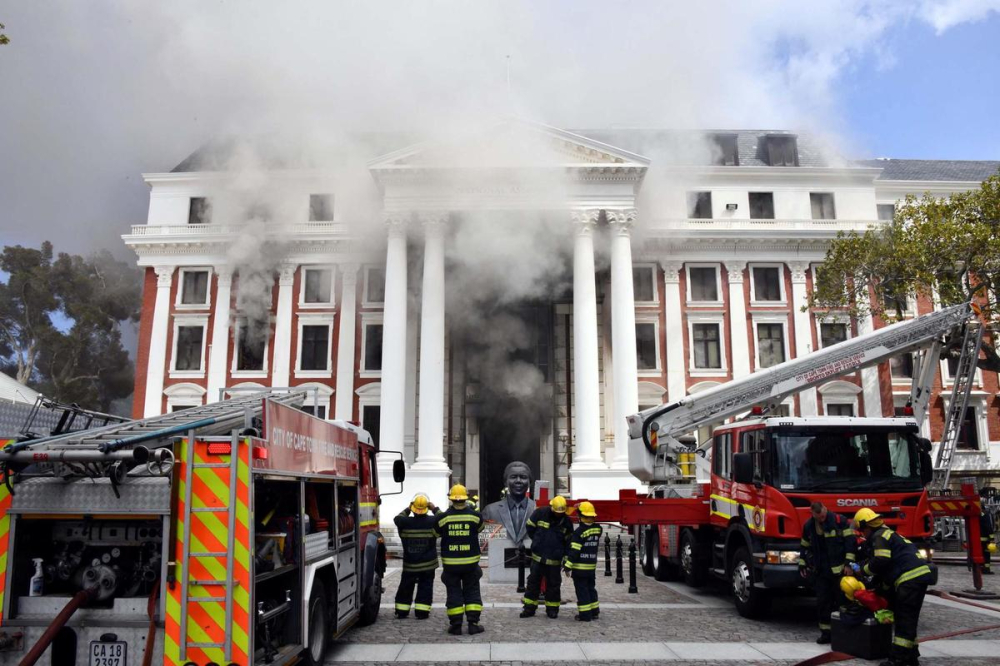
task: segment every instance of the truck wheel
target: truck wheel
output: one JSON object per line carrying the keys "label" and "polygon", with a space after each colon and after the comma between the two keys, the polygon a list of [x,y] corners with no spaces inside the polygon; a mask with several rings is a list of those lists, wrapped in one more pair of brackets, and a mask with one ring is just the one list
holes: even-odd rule
{"label": "truck wheel", "polygon": [[362,626],[366,626],[372,624],[376,621],[381,603],[382,589],[382,575],[376,567],[372,583],[366,592],[363,601],[359,621]]}
{"label": "truck wheel", "polygon": [[329,641],[330,631],[325,588],[320,582],[316,582],[313,587],[308,608],[308,644],[305,651],[305,663],[311,666],[319,666],[323,664]]}
{"label": "truck wheel", "polygon": [[650,541],[651,566],[654,578],[658,581],[674,581],[678,579],[678,571],[676,566],[668,562],[667,558],[660,554],[660,545],[659,528],[654,528],[650,533],[651,538]]}
{"label": "truck wheel", "polygon": [[680,567],[685,583],[692,587],[702,587],[707,581],[707,568],[703,560],[699,557],[697,539],[692,530],[685,530],[682,535],[680,547]]}
{"label": "truck wheel", "polygon": [[733,557],[730,574],[731,580],[731,585],[737,610],[741,616],[749,618],[758,618],[766,612],[770,604],[770,596],[765,589],[754,587],[754,573],[752,560],[748,549],[744,546],[738,549]]}
{"label": "truck wheel", "polygon": [[652,554],[651,549],[653,529],[649,528],[643,529],[642,550],[642,573],[647,576],[653,576]]}

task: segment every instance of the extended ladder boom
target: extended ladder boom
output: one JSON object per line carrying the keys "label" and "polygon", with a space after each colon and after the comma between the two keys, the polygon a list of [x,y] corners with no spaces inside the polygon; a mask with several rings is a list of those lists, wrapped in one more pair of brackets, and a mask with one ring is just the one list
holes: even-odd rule
{"label": "extended ladder boom", "polygon": [[677,442],[676,438],[697,428],[747,411],[754,405],[770,402],[779,402],[786,397],[826,382],[836,377],[886,361],[894,356],[934,345],[943,337],[960,329],[973,313],[971,304],[965,303],[891,325],[873,332],[850,339],[799,358],[793,359],[677,401],[649,409],[628,417],[630,438],[629,461],[631,473],[643,482],[659,481],[654,474],[658,455],[664,455],[665,451],[681,451],[685,448]]}

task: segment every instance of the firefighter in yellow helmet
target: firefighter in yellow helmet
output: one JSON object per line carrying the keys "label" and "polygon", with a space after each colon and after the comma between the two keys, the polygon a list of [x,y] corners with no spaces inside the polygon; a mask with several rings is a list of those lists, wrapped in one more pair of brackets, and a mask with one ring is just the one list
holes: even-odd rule
{"label": "firefighter in yellow helmet", "polygon": [[932,579],[932,573],[927,561],[920,557],[915,545],[885,525],[880,515],[869,508],[861,508],[854,517],[855,527],[868,539],[868,558],[862,569],[865,575],[873,577],[872,587],[890,596],[890,605],[895,617],[895,628],[891,656],[879,666],[915,666],[918,662],[917,625],[926,590]]}
{"label": "firefighter in yellow helmet", "polygon": [[[436,545],[436,536],[433,530],[437,509],[425,494],[418,493],[407,507],[393,519],[402,542],[403,556],[403,564],[401,577],[395,600],[395,612],[397,619],[407,618],[412,604],[417,619],[425,619],[429,616],[433,599],[434,574],[438,564]],[[414,601],[414,587],[416,587],[416,597]]]}
{"label": "firefighter in yellow helmet", "polygon": [[480,513],[468,505],[468,494],[464,485],[456,484],[451,489],[449,495],[451,507],[437,516],[433,529],[435,534],[440,537],[441,558],[443,569],[441,579],[446,588],[446,610],[449,621],[449,634],[461,635],[463,615],[468,619],[468,634],[477,634],[485,631],[480,623],[482,603],[479,580],[483,576],[479,564],[480,559],[479,534],[485,526]]}
{"label": "firefighter in yellow helmet", "polygon": [[596,586],[596,570],[602,530],[600,525],[595,524],[597,514],[592,503],[583,500],[579,505],[580,524],[572,534],[565,564],[566,573],[573,579],[577,600],[578,613],[575,617],[576,620],[588,622],[599,617],[599,607]]}
{"label": "firefighter in yellow helmet", "polygon": [[[984,562],[981,573],[992,576],[993,572],[991,565],[992,553],[996,551],[995,539],[996,537],[994,520],[992,514],[988,511],[982,509],[982,500],[981,503],[981,511],[979,519],[980,529],[980,537]],[[981,488],[980,495],[981,500],[986,498],[987,494]]]}
{"label": "firefighter in yellow helmet", "polygon": [[567,545],[573,530],[572,522],[566,514],[567,505],[565,497],[556,496],[551,499],[548,507],[536,508],[526,524],[527,534],[531,541],[531,565],[520,617],[525,618],[534,616],[537,609],[541,588],[541,580],[545,580],[545,604],[547,617],[555,619],[558,615],[561,602],[561,568]]}

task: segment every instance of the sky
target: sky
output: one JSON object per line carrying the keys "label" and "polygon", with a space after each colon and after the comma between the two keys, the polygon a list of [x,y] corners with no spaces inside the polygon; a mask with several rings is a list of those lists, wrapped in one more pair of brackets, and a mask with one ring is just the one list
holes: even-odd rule
{"label": "sky", "polygon": [[762,0],[751,2],[675,3],[635,0],[350,2],[177,0],[158,3],[0,0],[0,20],[11,43],[0,47],[0,244],[54,242],[57,250],[84,253],[102,246],[128,258],[118,236],[145,219],[148,195],[141,173],[167,171],[204,142],[218,136],[283,130],[308,140],[357,131],[413,130],[430,134],[510,113],[560,127],[779,128],[823,134],[846,156],[1000,160],[1000,126],[995,119],[1000,93],[1000,0]]}

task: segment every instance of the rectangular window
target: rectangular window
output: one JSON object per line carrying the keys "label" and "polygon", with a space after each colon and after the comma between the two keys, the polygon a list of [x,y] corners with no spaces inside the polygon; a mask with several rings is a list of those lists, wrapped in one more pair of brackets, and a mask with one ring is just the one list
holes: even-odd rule
{"label": "rectangular window", "polygon": [[266,344],[269,333],[269,327],[263,326],[251,328],[244,319],[237,324],[236,371],[263,371],[264,363]]}
{"label": "rectangular window", "polygon": [[657,367],[655,333],[656,326],[652,323],[636,323],[636,330],[637,356],[639,370],[655,370]]}
{"label": "rectangular window", "polygon": [[183,279],[182,282],[181,304],[186,305],[203,305],[208,303],[208,295],[209,275],[209,271],[202,271],[182,270]]}
{"label": "rectangular window", "polygon": [[364,327],[365,334],[365,338],[364,342],[365,346],[364,369],[367,371],[380,371],[382,367],[383,324],[369,324]]}
{"label": "rectangular window", "polygon": [[967,407],[965,416],[960,427],[959,437],[956,445],[958,449],[969,450],[979,450],[979,433],[977,425],[977,415],[975,407]]}
{"label": "rectangular window", "polygon": [[177,326],[176,352],[174,369],[178,371],[200,371],[202,363],[202,350],[204,335],[204,326]]}
{"label": "rectangular window", "polygon": [[691,266],[688,268],[690,299],[693,302],[719,302],[718,281],[718,267],[701,267]]}
{"label": "rectangular window", "polygon": [[385,278],[385,273],[382,268],[372,267],[367,269],[366,274],[366,302],[371,303],[384,303]]}
{"label": "rectangular window", "polygon": [[333,212],[333,194],[311,194],[309,198],[309,221],[333,221],[334,217]]}
{"label": "rectangular window", "polygon": [[330,326],[326,325],[303,325],[302,330],[300,369],[306,371],[324,371],[328,369],[329,360],[328,359]]}
{"label": "rectangular window", "polygon": [[894,380],[911,380],[914,375],[914,368],[913,355],[908,353],[894,357],[889,361],[891,378]]}
{"label": "rectangular window", "polygon": [[687,198],[689,218],[694,219],[712,219],[712,203],[711,192],[689,192]]}
{"label": "rectangular window", "polygon": [[845,403],[834,403],[830,404],[825,404],[826,416],[834,416],[851,417],[855,416],[853,404]]}
{"label": "rectangular window", "polygon": [[910,304],[910,299],[908,294],[899,294],[887,287],[883,292],[883,298],[886,314],[892,317],[902,316],[912,311]]}
{"label": "rectangular window", "polygon": [[820,323],[821,348],[825,348],[832,345],[842,342],[848,339],[848,325],[845,323],[831,322],[833,323]]}
{"label": "rectangular window", "polygon": [[774,209],[773,194],[770,192],[749,192],[750,219],[774,219]]}
{"label": "rectangular window", "polygon": [[651,267],[633,267],[633,278],[634,300],[637,302],[651,302],[655,300],[654,283],[654,269]]}
{"label": "rectangular window", "polygon": [[378,446],[380,431],[380,405],[362,405],[362,427],[369,432],[376,447]]}
{"label": "rectangular window", "polygon": [[694,367],[698,369],[718,369],[722,367],[721,359],[720,326],[714,323],[697,323],[692,325]]}
{"label": "rectangular window", "polygon": [[836,219],[834,203],[834,195],[831,193],[820,193],[812,192],[810,196],[812,219],[817,220],[831,220]]}
{"label": "rectangular window", "polygon": [[890,221],[894,219],[895,209],[895,204],[877,204],[877,219],[886,221]]}
{"label": "rectangular window", "polygon": [[798,166],[796,137],[784,135],[770,135],[765,138],[766,154],[766,158],[770,166]]}
{"label": "rectangular window", "polygon": [[762,323],[757,325],[757,336],[759,368],[767,368],[785,361],[784,332],[784,325],[777,323]]}
{"label": "rectangular window", "polygon": [[737,139],[737,135],[733,134],[717,134],[712,136],[712,140],[714,145],[713,164],[717,166],[739,166]]}
{"label": "rectangular window", "polygon": [[716,475],[724,479],[730,479],[731,475],[732,445],[732,434],[728,432],[727,433],[716,435],[713,440],[712,451],[713,460],[712,461],[713,470]]}
{"label": "rectangular window", "polygon": [[779,267],[771,266],[752,266],[752,274],[754,293],[753,300],[763,302],[782,302],[781,277],[781,271]]}
{"label": "rectangular window", "polygon": [[323,419],[327,419],[327,409],[325,405],[320,405],[316,406],[312,405],[305,405],[300,408],[301,411],[316,417]]}
{"label": "rectangular window", "polygon": [[329,269],[304,269],[304,303],[314,304],[321,303],[330,303],[332,300],[332,271]]}
{"label": "rectangular window", "polygon": [[211,205],[209,199],[205,197],[193,197],[190,199],[188,224],[207,224],[210,222],[211,210]]}

